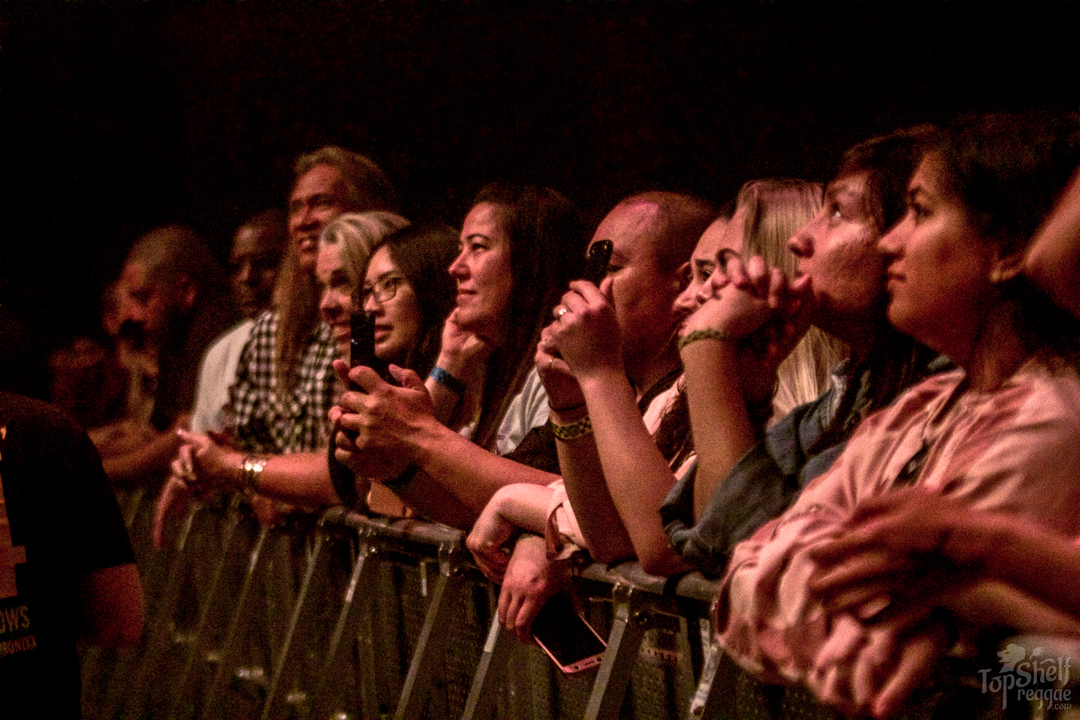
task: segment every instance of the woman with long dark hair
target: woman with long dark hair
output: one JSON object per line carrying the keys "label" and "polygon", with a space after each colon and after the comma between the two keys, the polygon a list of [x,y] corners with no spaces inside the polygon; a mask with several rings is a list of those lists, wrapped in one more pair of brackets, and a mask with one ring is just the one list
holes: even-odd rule
{"label": "woman with long dark hair", "polygon": [[907,486],[954,499],[967,509],[1005,513],[1058,534],[1080,535],[1080,452],[1080,378],[1076,369],[1080,325],[1022,275],[1027,245],[1080,159],[1075,120],[988,115],[957,121],[926,152],[908,187],[906,215],[878,244],[887,258],[888,319],[898,329],[951,358],[958,368],[926,379],[862,423],[829,470],[806,488],[790,509],[735,548],[718,603],[718,637],[728,653],[744,667],[767,679],[805,682],[823,699],[852,714],[891,715],[956,637],[953,617],[939,609],[934,586],[917,572],[896,572],[885,583],[870,583],[853,596],[822,599],[811,582],[818,552],[848,530],[846,522],[858,505]]}
{"label": "woman with long dark hair", "polygon": [[512,451],[529,431],[548,422],[547,395],[534,370],[533,353],[542,328],[565,285],[581,265],[585,235],[575,206],[557,192],[541,187],[491,184],[481,189],[462,225],[459,256],[448,267],[457,287],[456,305],[447,322],[437,363],[424,386],[416,372],[396,372],[401,388],[383,381],[369,368],[349,370],[344,363],[335,363],[339,373],[360,385],[364,392],[347,392],[331,415],[341,432],[336,435],[338,459],[349,466],[358,478],[385,482],[408,504],[430,518],[467,528],[498,488],[511,482],[550,483],[554,475],[501,457]]}

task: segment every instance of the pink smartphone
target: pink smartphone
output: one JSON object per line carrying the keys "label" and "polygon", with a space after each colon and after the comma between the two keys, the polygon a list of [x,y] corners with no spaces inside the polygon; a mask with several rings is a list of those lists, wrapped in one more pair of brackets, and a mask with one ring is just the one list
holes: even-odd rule
{"label": "pink smartphone", "polygon": [[596,632],[577,612],[569,596],[565,593],[558,593],[547,601],[537,615],[532,626],[532,634],[537,643],[564,673],[574,673],[599,665],[606,646],[605,642]]}

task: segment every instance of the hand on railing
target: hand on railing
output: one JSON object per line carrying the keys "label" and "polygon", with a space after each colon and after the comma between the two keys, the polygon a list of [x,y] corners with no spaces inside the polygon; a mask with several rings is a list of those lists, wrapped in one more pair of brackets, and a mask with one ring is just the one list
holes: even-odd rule
{"label": "hand on railing", "polygon": [[185,513],[188,509],[192,493],[186,482],[174,472],[165,483],[157,500],[152,525],[152,538],[154,547],[158,550],[164,549],[165,545],[164,532],[169,518]]}
{"label": "hand on railing", "polygon": [[533,621],[543,604],[559,590],[563,583],[562,564],[548,560],[545,538],[535,535],[527,534],[521,537],[516,544],[506,569],[499,598],[498,617],[502,627],[523,642],[532,643],[531,629]]}

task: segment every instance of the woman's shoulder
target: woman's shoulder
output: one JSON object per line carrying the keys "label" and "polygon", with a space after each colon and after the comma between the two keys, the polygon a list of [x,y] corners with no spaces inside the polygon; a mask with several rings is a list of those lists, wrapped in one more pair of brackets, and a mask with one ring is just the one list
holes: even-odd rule
{"label": "woman's shoulder", "polygon": [[994,402],[999,411],[1009,412],[1029,422],[1041,424],[1055,422],[1080,431],[1080,377],[1075,367],[1064,363],[1047,364],[1033,359],[1023,366],[1000,387]]}

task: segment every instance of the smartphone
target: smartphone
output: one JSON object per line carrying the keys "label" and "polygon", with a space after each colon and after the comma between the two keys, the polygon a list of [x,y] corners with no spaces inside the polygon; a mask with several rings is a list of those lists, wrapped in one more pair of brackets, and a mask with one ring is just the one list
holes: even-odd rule
{"label": "smartphone", "polygon": [[609,240],[598,240],[590,246],[587,254],[585,272],[583,278],[598,286],[606,276],[613,248],[613,242]]}
{"label": "smartphone", "polygon": [[[395,382],[389,372],[389,364],[377,357],[375,353],[375,317],[372,312],[354,313],[351,318],[350,355],[350,367],[361,365],[373,368],[386,382]],[[352,382],[352,389],[357,390],[361,389]]]}
{"label": "smartphone", "polygon": [[578,614],[570,597],[564,592],[560,592],[549,599],[539,611],[532,625],[533,637],[541,648],[564,673],[574,673],[599,665],[606,646],[605,642],[587,622]]}

